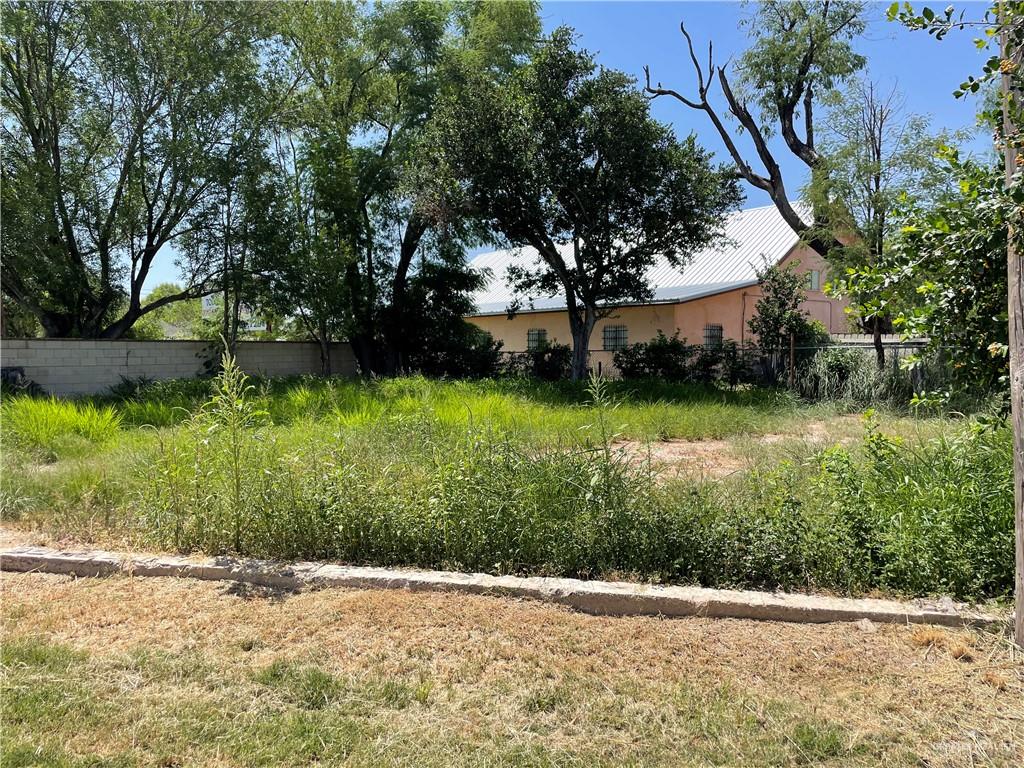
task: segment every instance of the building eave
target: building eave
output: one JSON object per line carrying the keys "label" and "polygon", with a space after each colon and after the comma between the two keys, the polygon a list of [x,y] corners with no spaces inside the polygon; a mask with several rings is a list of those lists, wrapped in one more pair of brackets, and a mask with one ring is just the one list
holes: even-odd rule
{"label": "building eave", "polygon": [[[740,281],[698,292],[682,297],[674,297],[638,302],[625,302],[613,305],[612,310],[627,307],[636,307],[684,304],[693,301],[758,285],[758,280]],[[565,304],[557,307],[533,308],[523,308],[516,311],[514,315],[556,313],[567,312]],[[509,314],[507,307],[506,309],[475,312],[466,315],[467,318],[500,316]]]}

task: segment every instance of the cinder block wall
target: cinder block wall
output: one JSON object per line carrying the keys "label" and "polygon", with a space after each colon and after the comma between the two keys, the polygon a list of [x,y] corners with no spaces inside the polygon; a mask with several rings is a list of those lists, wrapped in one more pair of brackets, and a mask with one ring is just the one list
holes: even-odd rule
{"label": "cinder block wall", "polygon": [[[58,395],[89,394],[100,393],[128,378],[172,379],[193,377],[203,372],[205,362],[215,353],[210,343],[202,341],[122,341],[67,339],[5,339],[0,342],[0,366],[23,368],[26,377],[38,383],[47,392]],[[236,355],[239,366],[249,374],[276,376],[321,372],[318,344],[305,342],[269,342],[239,342]],[[346,342],[332,345],[332,371],[338,375],[356,375],[356,365],[350,346]]]}

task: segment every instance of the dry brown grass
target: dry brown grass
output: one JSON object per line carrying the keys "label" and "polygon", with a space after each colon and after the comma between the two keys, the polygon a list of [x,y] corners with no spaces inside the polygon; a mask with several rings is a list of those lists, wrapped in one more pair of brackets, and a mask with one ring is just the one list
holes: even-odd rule
{"label": "dry brown grass", "polygon": [[[8,641],[33,637],[87,651],[94,664],[140,651],[194,654],[232,680],[244,680],[277,661],[308,663],[342,678],[404,681],[430,704],[377,714],[393,754],[418,743],[427,756],[438,738],[478,746],[493,743],[551,750],[557,755],[590,756],[571,763],[704,764],[716,753],[699,750],[724,743],[724,763],[733,765],[756,752],[758,738],[779,740],[783,752],[818,763],[800,741],[800,721],[826,722],[841,729],[843,743],[859,744],[857,764],[1020,765],[1024,760],[1024,665],[1005,638],[991,633],[900,626],[808,625],[731,620],[592,617],[541,603],[476,596],[365,590],[330,590],[280,595],[197,581],[125,577],[75,580],[55,575],[2,575],[4,630]],[[97,749],[124,735],[76,733],[68,739],[79,748]],[[746,733],[734,723],[752,719],[761,729]]]}

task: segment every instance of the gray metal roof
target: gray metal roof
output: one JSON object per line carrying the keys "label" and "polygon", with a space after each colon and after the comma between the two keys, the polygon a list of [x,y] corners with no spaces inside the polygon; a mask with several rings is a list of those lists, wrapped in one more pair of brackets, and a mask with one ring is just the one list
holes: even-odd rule
{"label": "gray metal roof", "polygon": [[[693,299],[757,283],[755,266],[779,262],[797,245],[799,238],[772,205],[735,212],[727,217],[724,239],[696,253],[681,269],[672,267],[664,257],[659,258],[647,271],[647,279],[654,288],[654,302],[674,302]],[[508,267],[514,264],[534,265],[540,259],[534,248],[523,247],[480,254],[471,260],[472,269],[491,271],[487,285],[474,296],[478,314],[503,314],[516,297],[506,281]],[[560,309],[565,307],[564,295],[538,296],[523,299],[523,311]],[[570,243],[560,247],[566,257],[570,256]]]}

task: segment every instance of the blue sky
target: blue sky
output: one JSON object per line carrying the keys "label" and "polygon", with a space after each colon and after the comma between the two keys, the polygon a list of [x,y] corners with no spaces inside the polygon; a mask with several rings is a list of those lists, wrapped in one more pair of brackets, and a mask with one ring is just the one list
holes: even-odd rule
{"label": "blue sky", "polygon": [[[749,5],[732,2],[590,2],[547,2],[541,11],[544,28],[549,31],[563,24],[576,28],[581,46],[595,53],[600,64],[630,73],[642,84],[644,64],[650,65],[652,79],[687,96],[695,95],[695,76],[678,23],[685,22],[700,60],[705,61],[708,40],[714,41],[715,61],[721,64],[748,48],[747,30],[739,27],[740,20],[754,11]],[[867,76],[889,88],[895,85],[905,95],[907,111],[933,117],[933,128],[953,130],[975,126],[976,100],[955,100],[951,94],[968,75],[977,73],[990,54],[976,49],[972,32],[954,33],[939,43],[925,33],[906,30],[902,25],[885,20],[889,2],[870,4],[868,14],[871,20],[866,34],[855,42],[855,49],[868,58]],[[680,137],[695,131],[700,142],[723,160],[727,159],[726,149],[704,112],[695,112],[672,98],[662,97],[652,102],[652,112],[659,120],[671,124]],[[781,145],[776,153],[789,190],[797,191],[805,182],[804,166],[792,156]],[[771,203],[766,194],[748,186],[746,208]],[[708,97],[722,117],[726,112],[720,91],[716,88]],[[991,143],[980,134],[971,148],[983,152]],[[752,146],[742,140],[739,144],[751,161],[756,160]],[[979,17],[987,6],[983,3],[969,3],[975,9]],[[932,6],[944,7],[942,0],[932,0]]]}
{"label": "blue sky", "polygon": [[[544,2],[540,15],[546,32],[564,24],[577,30],[580,45],[594,53],[600,64],[627,72],[642,82],[644,64],[651,66],[652,79],[690,96],[695,86],[694,75],[678,25],[684,20],[698,51],[706,50],[707,40],[714,40],[716,62],[724,62],[742,52],[748,45],[746,30],[739,28],[739,21],[753,9],[736,2],[602,2],[591,0],[572,2]],[[895,85],[905,94],[907,111],[931,116],[934,129],[971,129],[975,124],[976,101],[954,99],[952,93],[968,74],[977,73],[989,53],[975,49],[972,32],[956,32],[939,43],[923,32],[912,32],[884,18],[889,2],[869,5],[870,25],[865,35],[856,42],[856,49],[868,58],[867,76],[887,86]],[[724,161],[727,153],[718,135],[705,116],[670,98],[654,100],[651,108],[656,118],[673,126],[680,137],[695,131],[699,141]],[[777,154],[789,190],[798,191],[805,181],[804,166],[781,147]],[[146,291],[158,283],[179,278],[169,250],[157,257]],[[748,187],[745,208],[770,203],[765,193]],[[991,147],[988,138],[980,133],[969,148],[980,153]],[[985,3],[957,3],[978,15],[984,13]],[[709,98],[725,114],[720,93],[716,91]],[[741,140],[740,145],[753,160],[752,148]]]}

